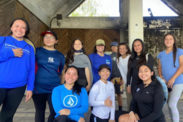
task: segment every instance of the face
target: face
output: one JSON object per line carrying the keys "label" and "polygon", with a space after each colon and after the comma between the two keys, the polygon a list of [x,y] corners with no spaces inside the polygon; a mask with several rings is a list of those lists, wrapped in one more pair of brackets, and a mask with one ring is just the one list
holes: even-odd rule
{"label": "face", "polygon": [[110,71],[106,68],[103,68],[99,73],[99,74],[101,78],[101,79],[106,80],[108,79],[110,75]]}
{"label": "face", "polygon": [[128,50],[125,45],[120,45],[119,47],[119,51],[120,55],[122,55],[123,56],[124,54],[125,56]]}
{"label": "face", "polygon": [[11,28],[12,34],[13,37],[17,39],[23,38],[25,36],[26,30],[26,25],[24,21],[20,20],[16,20],[13,24]]}
{"label": "face", "polygon": [[142,50],[142,45],[140,41],[135,41],[134,44],[134,51],[138,54],[140,54]]}
{"label": "face", "polygon": [[147,81],[151,79],[151,77],[153,74],[153,72],[146,66],[144,65],[139,68],[139,72],[138,75],[139,73],[139,78],[143,81]]}
{"label": "face", "polygon": [[74,43],[74,49],[78,51],[79,50],[81,50],[83,46],[80,40],[76,40]]}
{"label": "face", "polygon": [[111,46],[112,53],[113,52],[117,52],[118,48],[117,46]]}
{"label": "face", "polygon": [[165,38],[164,42],[167,48],[168,47],[173,47],[174,41],[174,40],[173,36],[169,35],[168,34]]}
{"label": "face", "polygon": [[55,47],[53,46],[59,41],[57,40],[56,39],[52,34],[45,34],[43,38],[43,43],[44,41],[45,46],[51,47]]}
{"label": "face", "polygon": [[96,48],[97,52],[104,52],[104,47],[105,49],[104,45],[97,45]]}
{"label": "face", "polygon": [[64,76],[65,80],[67,84],[74,84],[74,83],[78,78],[77,70],[74,68],[69,68],[66,72]]}

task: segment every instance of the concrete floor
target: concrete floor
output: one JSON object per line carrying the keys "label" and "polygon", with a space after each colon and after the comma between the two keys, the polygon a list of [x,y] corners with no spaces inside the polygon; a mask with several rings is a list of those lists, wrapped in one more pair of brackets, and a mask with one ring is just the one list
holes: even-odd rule
{"label": "concrete floor", "polygon": [[[30,101],[26,102],[24,102],[25,98],[24,97],[14,117],[14,122],[34,122],[34,117],[35,111],[32,99]],[[183,122],[183,100],[181,100],[183,99],[179,100],[178,107],[180,115],[180,122]],[[166,117],[166,122],[171,122],[170,119],[168,110],[167,105],[166,105],[163,110]],[[89,119],[91,111],[89,110],[85,115],[85,121],[88,122],[89,122]],[[127,106],[126,104],[126,100],[127,99],[123,98],[123,110],[126,110]],[[46,114],[45,112],[46,120],[46,122],[49,114],[49,110],[47,105]],[[117,105],[117,101],[116,104],[116,108],[118,107]]]}

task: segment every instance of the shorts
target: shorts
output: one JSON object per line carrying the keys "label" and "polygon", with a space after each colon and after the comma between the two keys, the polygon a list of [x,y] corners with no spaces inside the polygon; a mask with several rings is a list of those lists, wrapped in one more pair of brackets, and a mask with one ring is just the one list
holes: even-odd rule
{"label": "shorts", "polygon": [[111,81],[114,85],[115,89],[115,93],[118,94],[123,94],[123,85],[120,84],[121,77],[120,79],[120,77],[116,77],[111,80]]}

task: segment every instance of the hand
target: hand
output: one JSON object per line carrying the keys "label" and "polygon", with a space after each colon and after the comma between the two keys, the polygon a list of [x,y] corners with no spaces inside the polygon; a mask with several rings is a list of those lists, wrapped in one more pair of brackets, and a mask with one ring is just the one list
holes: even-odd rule
{"label": "hand", "polygon": [[14,56],[17,57],[22,57],[23,53],[22,49],[18,48],[16,49],[12,49],[13,53],[14,51]]}
{"label": "hand", "polygon": [[120,80],[120,85],[123,85],[124,83],[123,79]]}
{"label": "hand", "polygon": [[70,110],[68,109],[63,109],[59,111],[60,115],[70,115]]}
{"label": "hand", "polygon": [[131,87],[129,85],[127,88],[127,92],[131,94]]}
{"label": "hand", "polygon": [[115,122],[115,120],[108,119],[110,120],[107,122]]}
{"label": "hand", "polygon": [[133,111],[129,114],[129,117],[128,122],[138,122]]}
{"label": "hand", "polygon": [[112,105],[112,101],[110,100],[110,96],[104,101],[104,105],[110,107],[114,107]]}
{"label": "hand", "polygon": [[27,91],[26,94],[25,102],[27,102],[32,96],[32,91]]}
{"label": "hand", "polygon": [[77,122],[85,122],[84,118],[80,117],[79,121]]}
{"label": "hand", "polygon": [[90,85],[87,85],[86,87],[87,93],[90,89]]}
{"label": "hand", "polygon": [[172,78],[168,81],[167,86],[172,89],[173,85],[175,81],[175,80],[176,79]]}
{"label": "hand", "polygon": [[167,84],[166,80],[162,78],[163,81]]}

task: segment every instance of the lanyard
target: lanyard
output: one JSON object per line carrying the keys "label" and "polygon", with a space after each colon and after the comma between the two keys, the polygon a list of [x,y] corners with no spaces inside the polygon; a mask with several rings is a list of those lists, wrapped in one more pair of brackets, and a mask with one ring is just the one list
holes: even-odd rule
{"label": "lanyard", "polygon": [[[17,48],[18,48],[17,44],[15,42],[13,37],[11,37],[12,40]],[[22,49],[23,49],[29,44],[25,45]]]}

